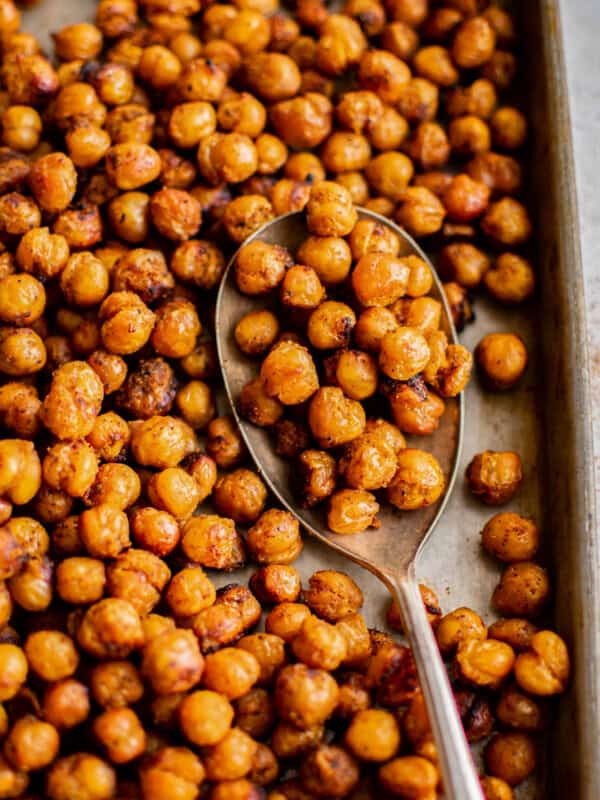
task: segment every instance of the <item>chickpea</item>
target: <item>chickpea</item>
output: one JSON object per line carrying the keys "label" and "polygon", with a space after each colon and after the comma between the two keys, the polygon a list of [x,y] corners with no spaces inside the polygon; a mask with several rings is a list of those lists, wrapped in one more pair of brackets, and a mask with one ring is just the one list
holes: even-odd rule
{"label": "chickpea", "polygon": [[357,214],[352,204],[350,195],[346,189],[332,182],[323,181],[312,187],[307,208],[307,224],[311,233],[320,236],[343,236],[349,234],[357,220]]}
{"label": "chickpea", "polygon": [[445,130],[437,122],[423,121],[416,127],[411,136],[404,144],[404,148],[407,154],[425,170],[440,168],[447,164],[450,154],[450,147]]}
{"label": "chickpea", "polygon": [[202,329],[194,304],[186,300],[173,300],[160,305],[157,310],[154,329],[151,337],[151,341],[156,351],[164,356],[172,358],[181,358],[190,354],[195,346],[196,340]]}
{"label": "chickpea", "polygon": [[396,220],[413,236],[418,237],[430,235],[439,231],[442,226],[446,211],[439,199],[425,187],[415,186],[404,190],[395,215]]}
{"label": "chickpea", "polygon": [[364,310],[358,319],[354,332],[354,336],[357,343],[362,349],[374,353],[378,353],[381,347],[381,342],[386,334],[395,331],[399,328],[399,324],[393,312],[386,308],[380,307],[371,307]]}
{"label": "chickpea", "polygon": [[77,173],[74,165],[70,158],[61,153],[51,153],[36,160],[33,164],[28,176],[28,182],[32,192],[39,206],[48,213],[57,213],[67,209],[75,193],[77,185]]}
{"label": "chickpea", "polygon": [[337,669],[347,656],[348,652],[346,639],[339,629],[332,625],[311,615],[306,618],[297,634],[291,642],[292,651],[297,659],[312,668],[325,669],[331,671]]}
{"label": "chickpea", "polygon": [[508,333],[504,334],[487,334],[478,345],[475,353],[479,369],[486,384],[495,389],[503,390],[512,388],[519,380],[523,374],[527,364],[527,351],[523,342],[517,335]]}
{"label": "chickpea", "polygon": [[336,116],[341,126],[356,134],[362,133],[370,123],[374,122],[382,115],[384,106],[382,102],[374,92],[367,90],[345,92],[336,108]]}
{"label": "chickpea", "polygon": [[382,253],[370,252],[360,258],[352,273],[352,285],[358,301],[364,306],[388,306],[406,293],[409,274],[409,269],[399,258]]}
{"label": "chickpea", "polygon": [[137,649],[143,645],[143,633],[138,613],[128,601],[118,598],[106,598],[89,607],[82,620],[77,632],[77,640],[80,646],[88,653],[97,658],[126,658],[133,650]]}
{"label": "chickpea", "polygon": [[2,114],[2,142],[8,147],[21,152],[29,152],[38,146],[42,130],[42,121],[37,111],[32,107],[25,105],[10,105]]}
{"label": "chickpea", "polygon": [[[70,248],[87,249],[97,244],[103,237],[103,228],[98,205],[83,197],[80,202],[59,214],[56,218],[53,227],[53,233],[63,236]],[[100,202],[104,202],[103,198],[99,198]]]}
{"label": "chickpea", "polygon": [[492,267],[486,274],[483,281],[486,288],[495,299],[503,303],[511,304],[523,302],[533,293],[535,285],[535,276],[529,261],[515,254],[509,253],[503,253],[497,258]]}
{"label": "chickpea", "polygon": [[398,725],[393,715],[388,711],[376,709],[366,709],[358,712],[352,720],[346,732],[345,741],[352,754],[362,761],[377,762],[389,761],[395,755],[400,745],[401,737]]}
{"label": "chickpea", "polygon": [[492,597],[492,602],[500,613],[514,616],[527,617],[535,617],[540,614],[549,597],[550,589],[549,579],[546,570],[535,563],[525,561],[507,566]]}
{"label": "chickpea", "polygon": [[72,497],[83,497],[95,480],[98,469],[98,461],[95,452],[87,442],[79,440],[60,442],[49,449],[45,457],[42,465],[44,481],[51,488],[64,491]]}
{"label": "chickpea", "polygon": [[39,490],[41,482],[41,466],[38,455],[32,442],[20,439],[3,439],[0,443],[0,495],[4,500],[17,505],[22,505],[29,502]]}
{"label": "chickpea", "polygon": [[488,120],[492,115],[497,103],[497,94],[494,84],[483,78],[475,80],[469,87],[458,87],[450,92],[446,101],[446,109],[449,116],[454,118],[464,115],[473,115]]}
{"label": "chickpea", "polygon": [[485,776],[481,778],[481,786],[486,800],[513,800],[514,795],[510,786],[504,781],[502,779],[489,776]]}
{"label": "chickpea", "polygon": [[527,136],[527,121],[523,114],[517,109],[512,107],[507,106],[496,109],[492,117],[490,123],[493,141],[498,148],[508,150],[515,150],[521,148],[525,143]]}
{"label": "chickpea", "polygon": [[540,702],[519,691],[518,687],[511,685],[504,689],[496,708],[496,715],[503,726],[516,730],[521,730],[533,733],[543,730],[547,721],[545,711]]}
{"label": "chickpea", "polygon": [[303,548],[298,522],[290,513],[275,509],[270,509],[262,514],[253,526],[248,532],[246,541],[250,554],[258,563],[267,564],[272,563],[285,564],[295,560]]}
{"label": "chickpea", "polygon": [[131,603],[140,615],[144,616],[151,612],[160,599],[161,593],[170,578],[170,570],[162,560],[156,556],[143,550],[137,550],[132,548],[125,553],[121,553],[109,567],[107,571],[107,587],[109,595],[127,600]]}
{"label": "chickpea", "polygon": [[318,390],[310,402],[308,416],[309,425],[313,435],[321,447],[330,448],[345,444],[358,436],[363,432],[366,420],[364,410],[358,402],[344,396],[342,390],[336,387],[325,387]]}
{"label": "chickpea", "polygon": [[425,507],[434,503],[439,499],[445,488],[445,479],[437,461],[432,455],[421,450],[406,448],[397,455],[397,470],[388,487],[388,500],[397,507],[404,510]]}
{"label": "chickpea", "polygon": [[143,797],[147,800],[157,800],[164,796],[163,791],[173,796],[179,794],[182,798],[193,797],[204,778],[205,772],[201,762],[192,751],[184,747],[162,747],[156,751],[145,761],[140,773],[140,781]]}
{"label": "chickpea", "polygon": [[341,74],[345,69],[359,63],[367,47],[367,41],[357,22],[351,18],[337,14],[329,14],[325,19],[319,29],[320,36],[315,53],[317,68],[323,73],[333,76]]}
{"label": "chickpea", "polygon": [[481,640],[475,639],[469,639],[459,643],[456,656],[456,662],[458,673],[463,680],[475,685],[497,689],[510,673],[515,662],[515,653],[508,644],[492,639]]}
{"label": "chickpea", "polygon": [[340,472],[349,488],[356,489],[376,490],[386,487],[395,475],[397,467],[397,462],[395,450],[379,437],[372,434],[365,433],[347,445],[339,465]]}
{"label": "chickpea", "polygon": [[128,708],[113,708],[105,711],[95,719],[92,727],[95,735],[105,750],[110,761],[116,764],[126,763],[140,756],[144,751],[146,744],[146,735],[139,719],[133,710]]}
{"label": "chickpea", "polygon": [[69,729],[78,726],[87,719],[90,709],[89,694],[87,686],[75,679],[65,679],[49,685],[44,693],[42,704],[42,710],[45,720],[58,729]]}
{"label": "chickpea", "polygon": [[293,405],[303,402],[313,395],[318,387],[318,378],[312,357],[306,348],[293,342],[281,341],[273,347],[261,366],[260,374],[266,394],[275,398],[285,405]]}
{"label": "chickpea", "polygon": [[238,469],[222,477],[216,483],[213,494],[213,502],[218,513],[226,514],[239,524],[252,523],[258,518],[264,507],[266,500],[267,490],[261,478],[255,473],[246,469]]}
{"label": "chickpea", "polygon": [[0,280],[0,320],[5,323],[17,326],[30,325],[38,321],[44,312],[46,303],[46,293],[42,284],[33,276],[26,274],[11,274]]}
{"label": "chickpea", "polygon": [[[391,106],[383,106],[382,114],[375,120],[367,124],[367,134],[371,145],[378,150],[391,151],[399,148],[406,138],[408,134],[409,129],[407,121]],[[366,207],[369,199],[367,195],[362,203]]]}
{"label": "chickpea", "polygon": [[126,142],[113,145],[107,152],[105,161],[107,174],[110,180],[120,189],[124,191],[134,190],[154,180],[159,176],[161,168],[160,158],[157,152],[146,144],[135,142]]}
{"label": "chickpea", "polygon": [[106,581],[106,577],[104,564],[98,559],[79,556],[74,556],[65,559],[58,564],[56,570],[56,589],[59,596],[64,602],[78,605],[95,603],[101,599],[103,595]]}
{"label": "chickpea", "polygon": [[511,786],[516,786],[528,777],[535,768],[537,760],[535,744],[528,734],[520,732],[498,734],[493,737],[487,745],[484,752],[484,758],[487,770],[490,774],[503,780]]}
{"label": "chickpea", "polygon": [[487,637],[487,631],[482,619],[472,609],[461,607],[443,616],[436,628],[436,637],[441,651],[445,656],[454,651],[457,646],[466,641],[473,640],[484,641]]}
{"label": "chickpea", "polygon": [[116,234],[123,240],[133,244],[142,242],[148,237],[150,217],[149,209],[150,197],[144,192],[126,192],[119,195],[108,204],[108,215],[111,226]]}
{"label": "chickpea", "polygon": [[162,358],[140,360],[136,370],[129,374],[123,387],[116,396],[116,402],[119,407],[137,419],[148,419],[158,414],[168,413],[172,407],[176,392],[176,380],[171,366]]}
{"label": "chickpea", "polygon": [[114,505],[103,503],[86,510],[79,517],[79,533],[83,543],[90,555],[99,558],[116,557],[119,553],[130,545],[128,519],[124,512]]}
{"label": "chickpea", "polygon": [[485,253],[469,243],[460,242],[444,246],[440,256],[439,268],[442,275],[445,279],[454,281],[467,288],[474,288],[479,285],[490,267],[490,260]]}
{"label": "chickpea", "polygon": [[356,316],[353,310],[347,304],[336,301],[325,300],[311,314],[308,321],[307,330],[308,339],[313,347],[320,350],[337,349],[348,345],[353,328],[356,323]]}
{"label": "chickpea", "polygon": [[199,202],[189,193],[178,189],[165,187],[151,196],[149,209],[152,222],[162,236],[171,240],[180,241],[189,239],[198,232],[201,222],[201,208]]}
{"label": "chickpea", "polygon": [[4,756],[16,769],[22,772],[27,772],[40,769],[49,765],[55,758],[59,749],[59,734],[55,727],[49,723],[39,720],[31,714],[27,714],[16,721],[6,739],[4,745]]}
{"label": "chickpea", "polygon": [[191,518],[183,527],[182,544],[183,553],[193,562],[209,568],[224,569],[234,569],[244,563],[245,557],[243,542],[235,527],[233,520],[212,515],[203,515]]}
{"label": "chickpea", "polygon": [[303,507],[311,508],[331,495],[335,489],[337,478],[337,463],[330,454],[320,450],[306,450],[299,456],[298,463],[300,491]]}
{"label": "chickpea", "polygon": [[14,644],[3,642],[0,645],[0,664],[2,668],[2,677],[0,681],[0,701],[3,702],[11,699],[18,693],[21,687],[25,682],[28,671],[28,663],[24,652],[21,648]]}
{"label": "chickpea", "polygon": [[291,267],[287,270],[281,284],[281,301],[283,305],[295,309],[310,311],[318,306],[325,297],[325,290],[316,271],[311,267],[299,264]]}
{"label": "chickpea", "polygon": [[213,691],[205,690],[199,690],[187,695],[179,707],[179,721],[183,733],[190,741],[198,746],[213,746],[223,739],[231,727],[234,715],[233,707],[224,696]]}
{"label": "chickpea", "polygon": [[102,33],[95,25],[88,23],[76,23],[62,28],[53,36],[56,54],[63,61],[70,61],[76,59],[93,59],[99,54],[102,48]]}
{"label": "chickpea", "polygon": [[359,780],[359,768],[354,759],[343,749],[334,745],[321,745],[307,755],[302,764],[301,772],[302,784],[310,793],[314,792],[332,797],[345,797],[350,793]]}
{"label": "chickpea", "polygon": [[47,681],[57,681],[71,676],[77,668],[79,661],[79,657],[71,638],[58,631],[43,630],[29,635],[24,646],[24,650],[30,667],[38,676]]}
{"label": "chickpea", "polygon": [[66,264],[69,256],[69,247],[64,237],[57,234],[50,234],[47,227],[34,227],[31,231],[25,232],[20,241],[16,251],[17,262],[23,271],[33,274],[42,280],[54,277],[60,273]]}
{"label": "chickpea", "polygon": [[194,615],[213,604],[216,598],[216,590],[202,568],[197,566],[191,566],[183,569],[174,576],[170,583],[166,593],[166,600],[175,615],[185,617]]}
{"label": "chickpea", "polygon": [[383,47],[404,61],[408,61],[414,54],[418,46],[419,39],[418,35],[411,25],[400,19],[390,22],[383,27],[381,42]]}
{"label": "chickpea", "polygon": [[343,489],[332,493],[327,519],[328,528],[337,534],[345,534],[360,533],[370,527],[378,527],[379,523],[376,516],[380,507],[374,496],[368,491],[356,489]]}
{"label": "chickpea", "polygon": [[324,364],[327,381],[340,387],[348,397],[354,400],[363,400],[374,395],[376,391],[378,374],[376,361],[370,355],[357,350],[340,350],[325,360]]}
{"label": "chickpea", "polygon": [[187,427],[185,423],[178,418],[167,416],[153,416],[148,419],[140,422],[132,429],[131,447],[133,456],[139,465],[163,469],[177,466],[187,453],[186,450],[187,446],[186,437]]}
{"label": "chickpea", "polygon": [[4,84],[12,104],[23,104],[35,106],[43,103],[53,97],[59,88],[59,83],[57,73],[47,59],[40,54],[35,53],[28,55],[19,53],[20,59],[8,60],[4,72]]}
{"label": "chickpea", "polygon": [[427,800],[434,797],[439,778],[437,769],[430,761],[419,756],[401,756],[394,759],[383,766],[379,770],[379,780],[383,787],[395,795],[408,798],[415,798],[415,800]]}
{"label": "chickpea", "polygon": [[275,686],[275,702],[278,713],[283,720],[303,730],[322,724],[333,712],[337,703],[339,691],[336,681],[330,674],[320,669],[310,669],[304,664],[294,664],[282,668],[278,675]]}
{"label": "chickpea", "polygon": [[215,461],[219,467],[227,469],[237,465],[244,459],[246,452],[241,436],[231,417],[217,417],[210,422],[207,429],[207,452]]}
{"label": "chickpea", "polygon": [[111,143],[110,135],[99,126],[91,124],[81,124],[73,127],[67,132],[65,139],[69,155],[75,166],[85,168],[92,167],[99,163],[109,150]]}
{"label": "chickpea", "polygon": [[544,630],[535,633],[532,637],[529,649],[518,655],[515,665],[515,677],[520,687],[526,691],[537,696],[547,696],[564,692],[569,678],[570,670],[570,663],[568,650],[563,640],[555,632]]}
{"label": "chickpea", "polygon": [[80,752],[59,759],[52,765],[47,777],[46,790],[49,800],[66,800],[77,795],[86,800],[110,800],[114,795],[116,788],[116,776],[114,770],[106,762],[94,755]]}
{"label": "chickpea", "polygon": [[333,570],[323,570],[315,573],[311,576],[309,583],[309,589],[305,591],[305,599],[310,608],[317,614],[329,622],[336,622],[345,617],[356,612],[363,605],[363,595],[356,583],[346,574]]}
{"label": "chickpea", "polygon": [[315,92],[307,92],[306,94],[275,103],[270,109],[270,119],[278,136],[290,147],[301,150],[315,148],[325,140],[331,131],[332,123],[332,106],[330,100],[322,94]]}
{"label": "chickpea", "polygon": [[457,66],[463,69],[474,69],[483,65],[490,59],[495,49],[496,39],[495,30],[484,16],[473,16],[461,23],[455,33],[452,46],[452,57]]}
{"label": "chickpea", "polygon": [[266,309],[247,313],[242,317],[236,326],[234,333],[237,344],[246,355],[254,356],[262,354],[273,345],[279,333],[279,323],[275,315]]}
{"label": "chickpea", "polygon": [[143,648],[141,670],[143,675],[150,684],[155,693],[162,695],[188,691],[200,681],[205,665],[195,636],[191,631],[174,629],[165,631],[148,641]]}
{"label": "chickpea", "polygon": [[500,200],[491,204],[481,222],[482,231],[495,242],[510,247],[522,244],[530,238],[532,233],[532,225],[526,209],[522,204],[510,197],[505,197]]}
{"label": "chickpea", "polygon": [[8,375],[18,377],[29,375],[38,371],[44,367],[47,359],[45,346],[41,337],[31,328],[4,327],[0,332],[0,371]]}
{"label": "chickpea", "polygon": [[275,215],[273,207],[268,199],[259,195],[251,194],[238,197],[228,203],[222,217],[222,221],[229,237],[236,243],[242,242],[261,227],[272,219]]}
{"label": "chickpea", "polygon": [[517,561],[528,561],[534,557],[539,547],[540,539],[539,529],[533,520],[512,512],[504,512],[497,514],[487,522],[481,533],[483,547],[492,555],[502,561],[510,563]]}
{"label": "chickpea", "polygon": [[405,190],[413,176],[414,168],[410,159],[402,153],[394,152],[386,152],[378,155],[370,161],[365,170],[366,177],[373,191],[393,201],[397,202],[403,197]]}
{"label": "chickpea", "polygon": [[67,301],[72,305],[83,307],[99,305],[105,297],[109,289],[109,274],[103,263],[90,252],[80,252],[71,256],[60,276],[60,286]]}
{"label": "chickpea", "polygon": [[468,175],[461,174],[454,177],[443,195],[442,200],[450,218],[455,221],[467,223],[477,218],[486,210],[489,199],[490,191],[486,184],[472,180]]}
{"label": "chickpea", "polygon": [[278,245],[267,244],[259,240],[255,240],[241,249],[238,255],[235,266],[236,280],[238,287],[243,293],[253,295],[264,293],[278,286],[283,279],[286,271],[293,263],[291,256],[286,249]]}
{"label": "chickpea", "polygon": [[155,123],[155,115],[149,112],[144,105],[136,103],[129,103],[113,109],[108,113],[106,120],[106,129],[113,144],[125,144],[129,142],[137,142],[148,145],[152,139]]}
{"label": "chickpea", "polygon": [[425,338],[416,328],[400,327],[395,330],[385,334],[381,341],[379,355],[379,365],[381,369],[387,376],[396,380],[406,381],[415,376],[426,366],[430,356],[430,350]]}
{"label": "chickpea", "polygon": [[505,503],[513,497],[523,480],[522,466],[520,457],[515,452],[502,452],[486,451],[475,456],[467,467],[466,476],[469,487],[473,493],[485,503],[491,505],[497,505]]}
{"label": "chickpea", "polygon": [[534,624],[525,619],[513,618],[509,619],[499,619],[490,626],[488,632],[491,637],[505,642],[510,645],[515,651],[520,652],[529,648],[533,636],[538,630]]}
{"label": "chickpea", "polygon": [[106,298],[100,307],[98,317],[101,323],[101,336],[104,347],[111,353],[117,355],[128,355],[142,348],[149,339],[155,322],[155,315],[135,293],[128,291],[114,291]]}
{"label": "chickpea", "polygon": [[273,604],[285,602],[292,602],[298,599],[301,590],[300,577],[296,569],[290,566],[281,564],[269,564],[257,570],[252,576],[250,582],[250,588],[262,604]]}

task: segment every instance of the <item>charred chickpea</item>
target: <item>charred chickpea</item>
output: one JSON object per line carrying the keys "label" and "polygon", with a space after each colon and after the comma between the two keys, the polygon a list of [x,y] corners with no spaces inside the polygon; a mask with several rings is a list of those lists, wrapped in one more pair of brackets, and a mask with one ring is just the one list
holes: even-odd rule
{"label": "charred chickpea", "polygon": [[326,792],[330,797],[346,797],[359,781],[359,767],[353,757],[340,747],[333,745],[321,745],[307,755],[302,763],[301,772],[302,786],[310,792]]}
{"label": "charred chickpea", "polygon": [[511,786],[516,786],[528,777],[535,768],[537,759],[535,743],[527,733],[519,732],[496,734],[487,745],[484,752],[484,759],[487,771],[492,775],[503,780]]}
{"label": "charred chickpea", "polygon": [[522,464],[519,455],[513,452],[502,452],[486,451],[475,456],[467,467],[466,476],[467,482],[472,492],[488,505],[496,505],[504,503],[513,497],[523,480]]}
{"label": "charred chickpea", "polygon": [[531,264],[525,259],[515,254],[506,252],[498,256],[492,267],[486,274],[483,281],[486,288],[495,299],[503,303],[512,304],[523,302],[533,293],[535,285],[535,276]]}
{"label": "charred chickpea", "polygon": [[548,574],[544,568],[532,562],[523,561],[508,566],[502,575],[499,583],[494,591],[492,598],[493,605],[502,614],[529,618],[538,616],[549,599],[550,591],[550,584]]}
{"label": "charred chickpea", "polygon": [[342,302],[325,300],[311,314],[308,321],[307,330],[308,339],[314,348],[321,350],[336,349],[346,346],[349,342],[352,331],[356,323],[356,316],[351,307]]}
{"label": "charred chickpea", "polygon": [[503,726],[515,730],[521,730],[533,733],[543,730],[547,722],[546,710],[542,703],[519,690],[518,686],[509,684],[502,692],[496,708],[496,716]]}
{"label": "charred chickpea", "polygon": [[321,502],[332,494],[336,487],[337,475],[337,463],[331,455],[321,450],[306,450],[298,457],[299,485],[299,491],[303,506],[309,508]]}

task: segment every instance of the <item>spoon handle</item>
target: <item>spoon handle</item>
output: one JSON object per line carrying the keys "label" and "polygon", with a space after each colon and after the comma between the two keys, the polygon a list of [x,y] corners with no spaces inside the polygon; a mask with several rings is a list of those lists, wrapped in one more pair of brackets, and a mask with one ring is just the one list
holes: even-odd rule
{"label": "spoon handle", "polygon": [[407,636],[410,642],[426,704],[442,772],[445,795],[449,800],[484,800],[484,796],[459,715],[448,677],[415,580],[412,575],[396,576],[389,581],[400,608]]}

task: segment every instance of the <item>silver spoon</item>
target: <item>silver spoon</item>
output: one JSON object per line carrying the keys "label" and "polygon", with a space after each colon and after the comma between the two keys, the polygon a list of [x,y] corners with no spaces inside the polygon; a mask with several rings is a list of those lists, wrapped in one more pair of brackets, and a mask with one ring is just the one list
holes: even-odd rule
{"label": "silver spoon", "polygon": [[[222,281],[217,299],[215,323],[218,355],[229,400],[242,435],[261,475],[275,496],[310,532],[324,543],[371,571],[388,587],[400,607],[407,635],[411,645],[426,703],[441,767],[446,795],[454,800],[483,800],[483,795],[444,665],[428,620],[415,577],[415,561],[425,542],[431,534],[443,511],[455,481],[461,446],[464,415],[463,396],[448,401],[437,431],[424,442],[426,448],[436,456],[446,477],[446,493],[438,503],[418,511],[400,512],[384,503],[379,514],[380,528],[353,535],[337,535],[327,529],[318,509],[300,509],[291,489],[290,464],[277,455],[268,432],[245,421],[237,412],[237,400],[243,386],[256,376],[257,365],[238,349],[233,333],[236,323],[246,312],[269,306],[269,298],[244,296],[237,288],[232,267],[237,257],[237,252],[230,261]],[[270,221],[244,241],[244,245],[256,239],[285,246],[293,254],[309,234],[303,212],[293,212]],[[428,261],[424,253],[406,232],[385,218],[368,210],[358,209],[359,218],[373,220],[392,229],[401,238],[401,255],[415,254]],[[442,286],[430,264],[434,280],[432,295],[443,304],[443,327],[452,343],[457,340]]]}

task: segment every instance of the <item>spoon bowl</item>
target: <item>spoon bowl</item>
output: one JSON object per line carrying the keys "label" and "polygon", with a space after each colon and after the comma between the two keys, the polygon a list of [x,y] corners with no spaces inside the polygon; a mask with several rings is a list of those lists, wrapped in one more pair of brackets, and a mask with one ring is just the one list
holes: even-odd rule
{"label": "spoon bowl", "polygon": [[[233,269],[239,250],[231,259],[222,280],[217,300],[215,321],[218,356],[229,401],[243,438],[262,478],[279,501],[318,539],[371,571],[387,585],[399,604],[406,632],[411,644],[427,705],[442,769],[446,795],[457,800],[484,800],[440,654],[426,616],[415,578],[415,560],[440,519],[456,478],[460,454],[465,410],[463,395],[446,400],[446,408],[435,434],[425,437],[414,437],[414,446],[428,450],[437,458],[446,480],[445,492],[436,504],[414,511],[399,511],[386,502],[382,503],[378,518],[381,527],[350,535],[339,535],[328,530],[323,508],[301,509],[293,491],[293,466],[277,454],[268,430],[254,426],[238,414],[237,403],[242,387],[257,376],[258,364],[240,351],[234,336],[235,325],[242,316],[251,311],[276,307],[273,296],[246,296],[238,290]],[[433,278],[432,296],[442,304],[442,328],[452,344],[458,341],[442,285],[423,251],[405,231],[384,217],[366,209],[357,209],[360,219],[369,219],[394,230],[401,242],[400,256],[417,255],[429,264]],[[294,254],[309,234],[304,213],[293,212],[270,221],[244,241],[244,246],[253,240],[282,245]]]}

